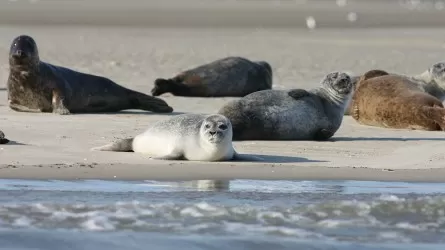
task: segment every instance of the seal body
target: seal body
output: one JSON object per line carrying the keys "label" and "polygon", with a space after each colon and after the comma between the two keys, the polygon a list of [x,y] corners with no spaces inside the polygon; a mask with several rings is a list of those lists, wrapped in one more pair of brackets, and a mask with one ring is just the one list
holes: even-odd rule
{"label": "seal body", "polygon": [[434,130],[445,130],[445,110],[441,101],[435,97],[425,92],[422,86],[406,77],[391,74],[381,75],[365,79],[359,83],[351,101],[352,109],[352,117],[361,124],[365,125],[389,128],[403,129]]}
{"label": "seal body", "polygon": [[10,70],[7,84],[8,88],[8,98],[10,108],[16,111],[29,112],[51,112],[59,114],[100,112],[115,112],[128,109],[140,109],[154,112],[165,113],[171,113],[173,110],[164,100],[131,90],[121,86],[107,78],[79,72],[66,68],[46,63],[40,60],[36,43],[31,37],[23,35],[14,39],[11,46],[9,58]]}
{"label": "seal body", "polygon": [[340,126],[342,122],[344,110],[346,102],[349,97],[352,86],[351,79],[346,73],[336,72],[332,72],[325,76],[320,87],[311,90],[295,89],[289,91],[283,90],[264,90],[250,94],[238,100],[231,101],[221,108],[218,113],[223,115],[230,119],[233,126],[233,140],[326,140],[333,136]]}
{"label": "seal body", "polygon": [[144,132],[133,138],[123,139],[113,143],[100,147],[93,148],[92,150],[107,151],[135,152],[150,155],[153,159],[172,160],[211,161],[224,161],[242,159],[248,159],[248,157],[241,157],[234,149],[232,143],[232,127],[229,119],[221,115],[215,114],[210,115],[200,114],[182,114],[171,118],[154,123]]}
{"label": "seal body", "polygon": [[239,57],[226,57],[192,69],[187,70],[170,79],[165,79],[159,78],[155,80],[154,87],[151,92],[154,97],[168,92],[178,96],[201,97],[242,97],[248,94],[258,91],[272,88],[272,69],[269,63],[262,61],[251,61],[245,58]]}
{"label": "seal body", "polygon": [[0,133],[0,144],[6,144],[10,141],[5,137],[5,135],[1,130]]}

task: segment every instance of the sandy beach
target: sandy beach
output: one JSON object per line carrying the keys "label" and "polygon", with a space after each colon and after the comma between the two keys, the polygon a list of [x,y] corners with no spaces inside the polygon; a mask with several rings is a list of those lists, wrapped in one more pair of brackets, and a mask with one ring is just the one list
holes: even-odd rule
{"label": "sandy beach", "polygon": [[[330,142],[297,141],[285,142],[246,141],[233,143],[239,153],[261,155],[265,162],[226,162],[216,163],[150,160],[147,156],[130,153],[92,152],[90,148],[108,143],[116,139],[139,134],[151,122],[167,118],[171,115],[190,112],[213,113],[232,98],[186,98],[167,95],[161,96],[175,109],[173,114],[157,114],[132,110],[113,114],[81,114],[65,116],[13,112],[7,105],[8,50],[12,40],[16,35],[25,34],[33,36],[38,44],[41,60],[81,71],[105,76],[125,86],[148,94],[155,78],[172,76],[182,70],[226,56],[236,55],[269,61],[273,68],[274,89],[315,87],[326,73],[335,70],[343,70],[357,74],[376,67],[390,71],[406,74],[418,74],[435,62],[443,60],[445,45],[445,29],[431,28],[441,25],[443,12],[435,10],[407,13],[401,7],[387,8],[382,4],[368,11],[363,1],[356,1],[357,23],[347,21],[348,10],[322,3],[299,8],[294,14],[295,20],[286,19],[288,15],[273,19],[276,9],[256,4],[265,12],[270,11],[272,21],[253,26],[253,19],[224,18],[214,23],[219,29],[203,26],[193,27],[194,23],[204,23],[210,17],[195,15],[181,27],[176,27],[171,23],[153,24],[149,14],[145,19],[135,14],[113,19],[114,12],[97,11],[100,1],[92,1],[88,6],[80,4],[77,8],[66,5],[59,8],[70,8],[73,12],[64,19],[56,16],[51,20],[46,18],[57,11],[57,3],[50,12],[44,5],[55,1],[40,1],[32,4],[19,1],[0,4],[0,94],[0,128],[12,142],[0,147],[0,177],[26,179],[152,179],[337,179],[415,181],[445,181],[445,137],[443,132],[414,131],[376,128],[360,125],[350,117],[345,117],[342,126]],[[304,19],[317,11],[333,13],[320,19],[321,29],[307,30]],[[398,24],[401,19],[412,19],[412,15],[420,15],[418,25]],[[228,5],[241,12],[251,13],[250,7],[241,7],[244,3]],[[116,1],[111,1],[108,8],[120,9]],[[133,1],[139,5],[154,12],[153,6],[146,7],[142,2]],[[237,20],[238,26],[222,22],[226,20]],[[360,11],[371,17],[362,22]],[[188,6],[184,7],[200,13],[207,12]],[[167,11],[174,11],[168,7],[159,7]],[[384,16],[380,23],[371,20],[379,20],[380,16]],[[386,22],[389,28],[379,27]],[[392,17],[388,13],[402,13]],[[60,1],[71,4],[75,1]]]}

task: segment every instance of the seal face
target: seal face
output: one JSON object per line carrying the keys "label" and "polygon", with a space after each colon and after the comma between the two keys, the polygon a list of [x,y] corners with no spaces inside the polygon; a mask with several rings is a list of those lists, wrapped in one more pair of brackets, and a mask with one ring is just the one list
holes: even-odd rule
{"label": "seal face", "polygon": [[9,140],[5,138],[5,134],[1,131],[0,132],[0,144],[6,144],[10,141]]}
{"label": "seal face", "polygon": [[320,87],[309,90],[300,89],[286,90],[265,90],[256,92],[248,95],[238,100],[234,100],[228,103],[217,112],[223,115],[230,119],[233,126],[233,140],[326,140],[333,136],[340,126],[342,121],[345,105],[351,93],[352,84],[350,76],[342,72],[333,72],[326,75],[321,82]]}
{"label": "seal face", "polygon": [[151,91],[153,96],[158,96],[168,92],[178,96],[203,97],[242,97],[248,94],[258,91],[272,88],[272,69],[269,63],[265,61],[251,61],[242,57],[226,57],[182,72],[174,77],[167,79],[159,78],[154,81],[154,87]]}
{"label": "seal face", "polygon": [[147,130],[133,138],[123,139],[113,143],[103,146],[94,148],[91,150],[108,151],[135,152],[150,155],[153,159],[172,160],[211,161],[246,160],[260,160],[260,158],[244,156],[237,153],[233,147],[232,142],[232,127],[229,119],[221,115],[217,114],[206,115],[204,114],[181,114],[165,120],[159,121],[149,126]]}
{"label": "seal face", "polygon": [[15,111],[28,112],[51,112],[59,114],[103,112],[115,112],[127,109],[140,109],[154,112],[165,113],[174,111],[166,102],[161,99],[128,89],[121,86],[107,78],[79,72],[66,68],[46,63],[40,60],[37,45],[32,37],[26,35],[22,35],[15,38],[11,44],[9,56],[9,77],[7,82],[9,107]]}
{"label": "seal face", "polygon": [[365,125],[401,129],[440,130],[445,130],[445,110],[441,101],[435,97],[425,92],[421,85],[407,77],[392,74],[388,74],[366,79],[360,82],[351,100],[352,110],[352,117],[361,124]]}

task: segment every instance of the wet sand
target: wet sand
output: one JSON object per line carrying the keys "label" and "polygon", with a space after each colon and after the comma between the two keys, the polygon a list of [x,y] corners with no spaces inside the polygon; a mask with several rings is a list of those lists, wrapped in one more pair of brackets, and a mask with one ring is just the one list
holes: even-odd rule
{"label": "wet sand", "polygon": [[[335,70],[344,70],[354,73],[360,73],[375,67],[404,74],[418,74],[434,63],[443,60],[445,29],[388,26],[388,30],[366,21],[367,30],[357,23],[357,27],[342,26],[323,29],[308,30],[300,21],[292,28],[283,24],[275,26],[247,25],[248,21],[237,20],[239,27],[233,28],[229,23],[222,23],[219,29],[204,27],[177,27],[173,25],[148,25],[150,18],[138,24],[129,22],[133,17],[112,18],[115,12],[96,12],[105,15],[91,24],[73,21],[68,25],[55,19],[48,24],[38,11],[25,16],[34,18],[22,23],[13,20],[25,10],[34,10],[29,6],[16,9],[5,16],[3,12],[17,2],[0,4],[0,78],[0,128],[13,143],[0,146],[0,174],[1,178],[73,179],[78,178],[101,179],[227,179],[235,178],[262,179],[327,179],[445,181],[444,159],[445,139],[443,132],[412,131],[376,128],[360,125],[346,116],[341,127],[330,142],[314,142],[306,141],[280,142],[246,141],[233,143],[239,153],[262,155],[266,162],[228,162],[218,163],[155,161],[145,156],[131,153],[93,152],[90,148],[108,143],[116,139],[139,134],[151,122],[184,112],[214,113],[231,98],[186,98],[167,95],[162,96],[175,110],[174,114],[163,115],[133,110],[116,114],[88,114],[64,116],[13,112],[7,106],[7,94],[5,90],[8,73],[7,56],[11,40],[17,35],[30,34],[37,40],[42,60],[81,71],[106,76],[127,87],[149,94],[154,78],[171,76],[182,70],[225,56],[236,55],[269,61],[274,71],[274,89],[296,88],[314,88],[326,73]],[[75,20],[88,20],[83,16],[94,10],[96,1],[92,1],[88,7],[65,7],[80,15]],[[338,10],[330,10],[334,15],[325,15],[329,23],[336,23]],[[402,10],[381,7],[370,10],[379,13]],[[314,12],[302,9],[300,17],[307,16]],[[107,8],[118,8],[117,1],[111,1]],[[329,9],[330,4],[325,4],[310,8]],[[438,11],[417,12],[427,16]],[[430,19],[439,24],[442,18]],[[110,19],[115,19],[116,24],[108,23]],[[33,4],[40,7],[45,1]]]}

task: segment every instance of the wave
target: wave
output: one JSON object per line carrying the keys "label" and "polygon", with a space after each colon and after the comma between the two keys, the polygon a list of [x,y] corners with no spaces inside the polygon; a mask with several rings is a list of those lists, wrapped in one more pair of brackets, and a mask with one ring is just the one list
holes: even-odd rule
{"label": "wave", "polygon": [[381,242],[445,242],[442,236],[445,231],[445,196],[409,198],[400,198],[396,196],[381,196],[369,201],[345,200],[287,207],[281,206],[260,207],[248,205],[242,206],[218,205],[204,202],[179,204],[171,203],[123,202],[99,205],[35,203],[29,204],[9,204],[0,206],[0,229],[63,229],[79,231],[109,232],[124,231],[184,234],[225,235],[229,236],[244,235],[256,236],[261,235],[307,239],[328,239],[364,242],[377,240]]}

